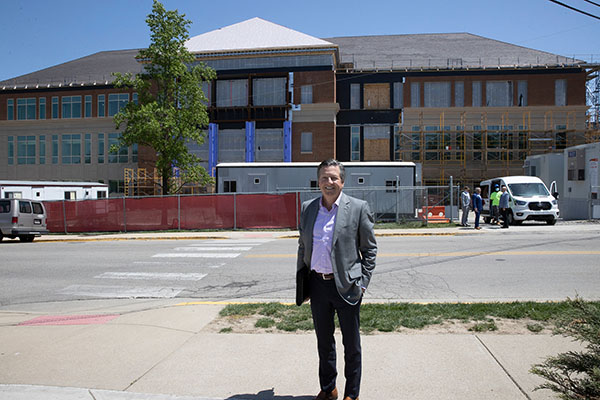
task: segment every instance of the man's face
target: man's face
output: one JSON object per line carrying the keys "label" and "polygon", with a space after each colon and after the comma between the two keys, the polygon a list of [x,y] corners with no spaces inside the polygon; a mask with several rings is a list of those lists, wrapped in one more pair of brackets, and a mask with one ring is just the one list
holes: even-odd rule
{"label": "man's face", "polygon": [[341,179],[340,174],[340,170],[338,166],[326,166],[321,169],[319,176],[319,187],[325,200],[330,204],[334,202],[340,194],[344,185]]}

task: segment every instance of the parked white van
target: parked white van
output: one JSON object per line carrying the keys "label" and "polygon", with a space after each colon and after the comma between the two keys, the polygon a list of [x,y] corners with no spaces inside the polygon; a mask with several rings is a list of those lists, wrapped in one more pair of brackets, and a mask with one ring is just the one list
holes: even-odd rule
{"label": "parked white van", "polygon": [[559,217],[559,213],[555,181],[550,188],[554,191],[549,191],[542,180],[537,177],[529,176],[508,176],[482,181],[480,185],[482,191],[481,195],[484,201],[484,206],[482,214],[485,223],[491,222],[490,207],[491,203],[490,196],[496,185],[501,188],[504,184],[507,187],[510,198],[509,205],[511,210],[508,215],[508,220],[509,224],[519,224],[527,220],[544,221],[550,225],[554,225]]}
{"label": "parked white van", "polygon": [[36,236],[40,236],[48,233],[47,226],[47,217],[45,209],[42,202],[23,199],[11,198],[13,199],[0,199],[0,241],[4,237],[14,238],[18,237],[22,242],[32,242]]}

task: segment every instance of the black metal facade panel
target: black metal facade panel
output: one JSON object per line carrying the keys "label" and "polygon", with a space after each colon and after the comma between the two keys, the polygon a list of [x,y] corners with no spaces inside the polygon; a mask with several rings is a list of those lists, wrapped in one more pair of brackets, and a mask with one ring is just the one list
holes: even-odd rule
{"label": "black metal facade panel", "polygon": [[401,110],[397,109],[385,110],[353,110],[343,109],[338,112],[337,119],[337,125],[354,125],[377,124],[398,124],[400,116]]}
{"label": "black metal facade panel", "polygon": [[342,127],[338,126],[336,129],[336,157],[338,161],[350,161],[351,151],[350,144],[350,127]]}

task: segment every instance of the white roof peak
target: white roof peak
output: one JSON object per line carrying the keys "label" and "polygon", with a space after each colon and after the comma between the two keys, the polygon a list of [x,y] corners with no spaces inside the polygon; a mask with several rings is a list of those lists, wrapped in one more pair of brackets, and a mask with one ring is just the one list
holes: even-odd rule
{"label": "white roof peak", "polygon": [[241,22],[218,29],[191,38],[185,43],[188,50],[193,53],[210,53],[232,51],[249,51],[294,48],[308,48],[337,47],[337,45],[259,18],[255,17]]}

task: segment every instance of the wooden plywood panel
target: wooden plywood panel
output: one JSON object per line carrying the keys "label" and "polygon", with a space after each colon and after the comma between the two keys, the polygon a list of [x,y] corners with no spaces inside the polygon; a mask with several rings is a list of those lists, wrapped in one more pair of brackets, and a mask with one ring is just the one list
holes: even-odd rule
{"label": "wooden plywood panel", "polygon": [[380,84],[364,84],[364,109],[390,109],[390,89],[388,83],[382,83]]}
{"label": "wooden plywood panel", "polygon": [[390,139],[373,139],[371,140],[364,140],[364,161],[389,161],[390,156],[389,153]]}

